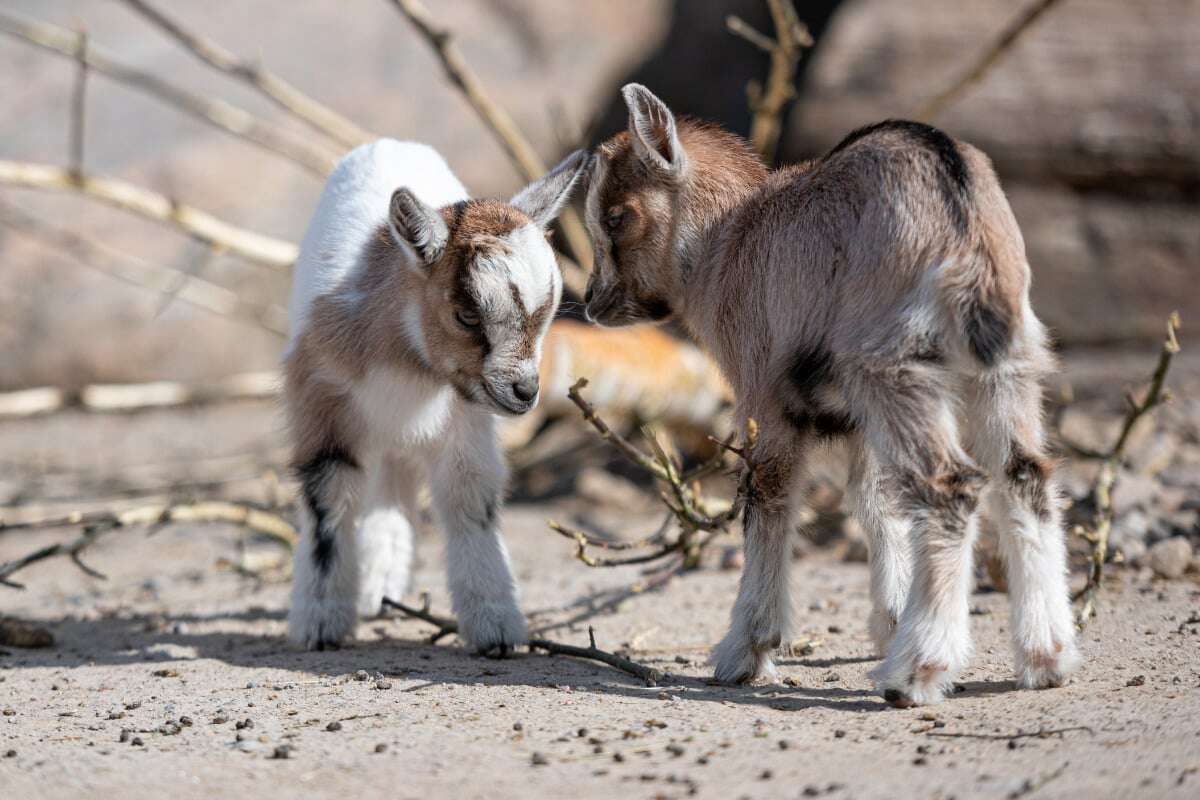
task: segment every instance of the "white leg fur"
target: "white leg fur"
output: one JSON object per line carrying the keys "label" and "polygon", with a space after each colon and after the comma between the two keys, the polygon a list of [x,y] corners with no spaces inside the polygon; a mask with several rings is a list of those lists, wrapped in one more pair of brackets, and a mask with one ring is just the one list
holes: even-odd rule
{"label": "white leg fur", "polygon": [[416,471],[412,465],[399,463],[390,459],[383,459],[370,477],[358,530],[360,578],[358,600],[358,613],[365,618],[379,614],[384,596],[399,600],[407,591],[409,586],[414,530],[409,518],[417,513],[416,498]]}
{"label": "white leg fur", "polygon": [[459,406],[455,411],[447,441],[437,463],[432,484],[435,511],[445,535],[448,582],[455,614],[459,623],[459,635],[468,645],[484,654],[503,655],[528,640],[526,621],[518,606],[518,591],[506,548],[496,526],[507,473],[496,439],[493,416],[484,410]]}
{"label": "white leg fur", "polygon": [[353,635],[356,622],[356,604],[358,589],[357,545],[354,532],[357,509],[357,471],[346,467],[333,468],[319,483],[319,495],[323,510],[324,525],[332,539],[330,555],[323,567],[316,554],[318,548],[317,519],[307,502],[302,502],[301,536],[295,552],[292,596],[288,620],[290,639],[310,650],[334,647]]}
{"label": "white leg fur", "polygon": [[860,441],[857,445],[849,483],[850,506],[868,538],[872,608],[869,619],[869,631],[880,657],[885,654],[901,617],[909,591],[912,569],[910,547],[910,523],[901,516],[892,487],[888,486],[879,468],[878,461]]}
{"label": "white leg fur", "polygon": [[731,618],[730,630],[714,650],[711,659],[716,680],[728,683],[777,683],[778,677],[771,653],[780,646],[791,627],[791,608],[788,540],[791,529],[794,471],[790,468],[783,471],[785,485],[767,488],[756,488],[747,504],[744,525],[745,564]]}
{"label": "white leg fur", "polygon": [[993,477],[989,510],[996,525],[1007,572],[1011,630],[1017,684],[1026,688],[1045,688],[1063,685],[1080,661],[1067,583],[1066,549],[1060,514],[1061,500],[1044,453],[1044,435],[1041,424],[1040,389],[1036,377],[1021,373],[1019,364],[1009,372],[979,379],[974,396],[974,416],[988,422],[973,433],[974,449]]}

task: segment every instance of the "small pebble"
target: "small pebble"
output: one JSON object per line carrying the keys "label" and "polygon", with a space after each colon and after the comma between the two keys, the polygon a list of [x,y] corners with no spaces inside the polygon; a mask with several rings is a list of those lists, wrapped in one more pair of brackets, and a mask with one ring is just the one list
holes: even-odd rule
{"label": "small pebble", "polygon": [[326,731],[333,732],[341,731],[343,727],[341,722],[336,720],[328,723],[328,724],[325,728]]}
{"label": "small pebble", "polygon": [[133,746],[144,746],[144,741],[139,737],[133,737],[129,743]]}
{"label": "small pebble", "polygon": [[802,794],[807,797],[814,797],[819,796],[821,790],[817,787],[812,785],[806,785],[802,791]]}
{"label": "small pebble", "polygon": [[682,757],[685,753],[685,748],[679,744],[673,743],[666,746],[666,751],[675,757]]}
{"label": "small pebble", "polygon": [[357,681],[364,682],[369,679],[369,673],[365,670],[359,669],[354,674],[354,679]]}
{"label": "small pebble", "polygon": [[381,754],[386,752],[388,748],[387,744],[383,743],[380,743],[375,746],[374,751],[377,754]]}
{"label": "small pebble", "polygon": [[5,752],[5,758],[15,758],[17,755],[17,751],[14,749],[10,749]]}
{"label": "small pebble", "polygon": [[534,752],[531,757],[531,764],[534,766],[541,766],[548,765],[549,761],[545,755],[540,752]]}
{"label": "small pebble", "polygon": [[194,723],[192,719],[188,716],[181,716],[179,720],[179,724],[184,727],[192,727]]}
{"label": "small pebble", "polygon": [[1145,685],[1146,679],[1144,675],[1138,675],[1129,679],[1126,683],[1126,687],[1136,687]]}
{"label": "small pebble", "polygon": [[838,729],[834,731],[834,737],[838,739],[844,738],[847,735],[845,730]]}
{"label": "small pebble", "polygon": [[788,750],[790,747],[790,742],[787,740],[782,740],[782,739],[777,742],[777,745],[780,750]]}
{"label": "small pebble", "polygon": [[773,772],[769,769],[763,771],[759,776],[759,780],[771,780],[773,777]]}
{"label": "small pebble", "polygon": [[292,747],[286,744],[275,747],[271,757],[272,759],[281,760],[285,760],[290,758]]}
{"label": "small pebble", "polygon": [[523,730],[523,724],[520,722],[514,722],[512,726],[513,730],[518,732]]}
{"label": "small pebble", "polygon": [[215,716],[212,720],[212,724],[224,724],[228,722],[228,717],[220,714]]}
{"label": "small pebble", "polygon": [[392,687],[392,683],[385,679],[381,679],[376,682],[375,687],[378,690],[390,690]]}
{"label": "small pebble", "polygon": [[589,732],[587,728],[579,728],[576,733],[577,737],[582,738],[587,737]]}
{"label": "small pebble", "polygon": [[240,730],[247,729],[251,729],[254,727],[254,723],[252,719],[246,718],[246,719],[239,721],[235,724],[235,729]]}

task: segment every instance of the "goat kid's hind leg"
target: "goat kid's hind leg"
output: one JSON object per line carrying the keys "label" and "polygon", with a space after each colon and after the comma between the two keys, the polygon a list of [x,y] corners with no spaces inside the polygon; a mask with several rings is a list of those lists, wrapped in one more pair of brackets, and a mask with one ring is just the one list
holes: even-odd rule
{"label": "goat kid's hind leg", "polygon": [[528,639],[526,621],[518,606],[518,590],[507,551],[497,526],[506,472],[495,434],[491,413],[475,409],[457,408],[451,431],[433,475],[432,486],[435,510],[445,534],[448,581],[460,637],[480,654],[504,657]]}
{"label": "goat kid's hind leg", "polygon": [[290,639],[307,648],[320,650],[337,646],[354,632],[358,586],[357,545],[355,539],[356,503],[361,473],[358,463],[348,451],[329,449],[317,453],[298,468],[302,494],[302,525],[301,536],[295,552],[292,595],[288,621]]}
{"label": "goat kid's hind leg", "polygon": [[849,483],[851,506],[868,539],[872,609],[869,620],[869,630],[879,656],[884,656],[891,642],[906,602],[911,581],[910,524],[901,514],[894,489],[884,477],[877,459],[865,445],[861,438],[857,436]]}
{"label": "goat kid's hind leg", "polygon": [[966,664],[970,653],[969,608],[973,547],[977,529],[976,509],[987,476],[975,467],[960,446],[953,405],[940,376],[929,367],[908,365],[872,372],[868,364],[854,376],[856,417],[863,420],[867,441],[891,480],[895,480],[902,511],[911,521],[912,575],[907,601],[884,661],[871,674],[887,701],[899,707],[939,702]]}
{"label": "goat kid's hind leg", "polygon": [[1028,688],[1061,687],[1080,661],[1067,581],[1066,550],[1060,512],[1060,502],[1051,463],[1045,454],[1040,408],[1041,394],[1036,378],[1022,376],[1016,371],[997,370],[980,377],[974,415],[988,422],[976,433],[977,449],[993,477],[989,508],[999,534],[1001,551],[1006,565],[1010,611],[1010,624],[1018,685]]}
{"label": "goat kid's hind leg", "polygon": [[363,504],[363,512],[358,525],[359,573],[358,613],[366,618],[380,613],[383,598],[400,599],[408,590],[413,549],[414,528],[411,522],[418,513],[416,500],[419,470],[414,464],[385,457],[369,476]]}
{"label": "goat kid's hind leg", "polygon": [[716,680],[727,683],[777,682],[778,676],[772,660],[772,651],[780,646],[790,627],[789,554],[788,537],[791,530],[793,479],[796,456],[794,452],[771,454],[761,441],[755,450],[755,469],[745,507],[743,529],[745,561],[728,633],[716,647],[712,656]]}

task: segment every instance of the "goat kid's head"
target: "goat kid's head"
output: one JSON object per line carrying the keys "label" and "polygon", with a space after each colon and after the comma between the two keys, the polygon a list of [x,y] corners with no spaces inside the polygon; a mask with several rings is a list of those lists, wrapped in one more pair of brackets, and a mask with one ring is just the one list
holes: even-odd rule
{"label": "goat kid's head", "polygon": [[679,136],[674,115],[659,98],[639,84],[627,84],[621,91],[629,112],[628,129],[598,146],[590,165],[585,217],[594,245],[594,265],[585,296],[588,320],[607,326],[620,326],[642,321],[662,321],[670,318],[682,290],[680,202],[690,167]]}
{"label": "goat kid's head", "polygon": [[396,189],[390,201],[389,224],[392,236],[407,254],[409,266],[417,277],[419,301],[406,304],[403,321],[405,336],[425,365],[466,399],[512,415],[524,414],[535,405],[539,394],[538,371],[542,342],[561,297],[562,283],[555,257],[546,237],[548,227],[563,206],[587,162],[586,153],[577,151],[540,179],[527,186],[507,203],[494,200],[467,200],[438,210],[425,204],[406,188]]}

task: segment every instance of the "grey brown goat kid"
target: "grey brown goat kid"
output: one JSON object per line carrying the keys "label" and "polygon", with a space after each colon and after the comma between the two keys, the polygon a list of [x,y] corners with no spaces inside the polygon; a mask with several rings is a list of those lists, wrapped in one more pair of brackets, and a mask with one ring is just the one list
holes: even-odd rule
{"label": "grey brown goat kid", "polygon": [[756,419],[762,431],[744,520],[746,562],[729,632],[713,654],[717,679],[733,682],[775,679],[771,655],[788,633],[787,540],[806,451],[827,438],[848,438],[854,455],[851,482],[855,512],[869,534],[873,607],[869,628],[884,659],[872,675],[887,701],[902,707],[939,701],[970,658],[968,604],[978,512],[986,509],[998,527],[1007,565],[1017,677],[1023,687],[1058,687],[1079,662],[1066,585],[1064,536],[1041,420],[1041,379],[1055,365],[1028,299],[1030,273],[1020,232],[988,160],[980,151],[920,122],[888,121],[853,132],[819,161],[768,173],[744,140],[707,124],[680,120],[646,88],[632,84],[624,88],[629,128],[598,147],[588,171],[587,222],[595,245],[595,266],[587,295],[587,316],[604,326],[678,318],[716,359],[737,393],[739,416]]}

